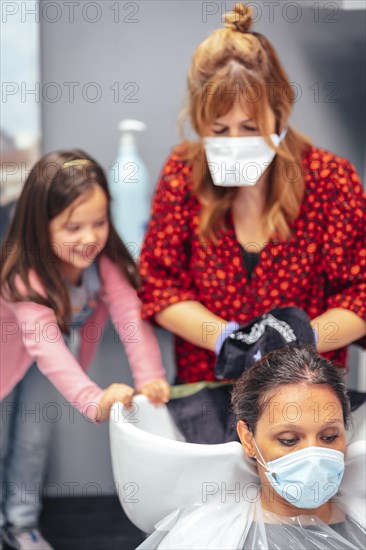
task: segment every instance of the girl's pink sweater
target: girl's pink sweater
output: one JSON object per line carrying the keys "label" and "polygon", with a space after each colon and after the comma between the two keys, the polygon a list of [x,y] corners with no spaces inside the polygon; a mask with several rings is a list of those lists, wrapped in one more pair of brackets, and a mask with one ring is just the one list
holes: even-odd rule
{"label": "girl's pink sweater", "polygon": [[[152,326],[147,322],[142,320],[140,314],[140,302],[135,291],[120,271],[119,267],[106,256],[102,254],[99,259],[99,270],[101,281],[101,298],[95,311],[82,327],[80,340],[79,363],[74,357],[63,340],[53,309],[30,301],[12,302],[0,298],[1,311],[0,399],[4,398],[24,376],[26,372],[33,362],[37,362],[39,368],[70,403],[91,420],[95,420],[98,414],[96,405],[102,397],[103,390],[89,378],[85,372],[94,356],[102,335],[105,323],[109,315],[119,336],[125,347],[137,390],[146,382],[165,376],[158,344]],[[31,271],[29,277],[32,288],[46,297],[42,283],[35,272]],[[24,289],[24,285],[18,275],[17,285],[19,289]]]}

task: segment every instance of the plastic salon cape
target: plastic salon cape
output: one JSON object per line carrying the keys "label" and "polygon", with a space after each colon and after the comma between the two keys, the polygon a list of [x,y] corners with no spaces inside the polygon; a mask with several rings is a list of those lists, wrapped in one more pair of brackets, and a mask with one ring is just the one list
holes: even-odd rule
{"label": "plastic salon cape", "polygon": [[170,514],[155,526],[156,530],[137,549],[156,549],[165,550],[194,549],[201,550],[205,549],[290,550],[360,550],[366,548],[365,451],[366,441],[352,442],[347,448],[345,472],[339,492],[332,500],[334,512],[328,525],[315,516],[284,517],[262,510],[258,491],[253,490],[253,494],[240,492],[217,495],[208,498],[207,502],[194,505],[185,509],[178,509]]}

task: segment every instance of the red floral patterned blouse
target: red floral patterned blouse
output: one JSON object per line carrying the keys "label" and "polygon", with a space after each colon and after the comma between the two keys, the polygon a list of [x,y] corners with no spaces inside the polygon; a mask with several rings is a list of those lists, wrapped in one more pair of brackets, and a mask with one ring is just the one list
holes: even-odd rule
{"label": "red floral patterned blouse", "polygon": [[[269,242],[261,252],[259,262],[255,267],[250,281],[244,264],[240,246],[236,238],[231,213],[226,218],[227,231],[218,244],[201,245],[198,236],[198,218],[201,206],[191,189],[190,168],[173,153],[165,165],[154,198],[151,218],[141,254],[140,269],[143,283],[139,293],[143,303],[142,318],[154,320],[154,315],[173,303],[189,300],[199,301],[215,314],[228,321],[243,323],[275,307],[296,306],[303,308],[312,319],[332,308],[343,308],[351,310],[362,318],[366,317],[366,286],[364,278],[366,258],[366,251],[363,244],[365,200],[360,180],[354,168],[348,161],[322,149],[310,147],[304,157],[306,189],[299,216],[292,225],[293,236],[289,242]],[[177,379],[183,383],[214,379],[215,354],[176,337]],[[343,366],[347,366],[347,348],[342,348],[323,355]],[[329,323],[327,338],[337,340],[337,326]]]}

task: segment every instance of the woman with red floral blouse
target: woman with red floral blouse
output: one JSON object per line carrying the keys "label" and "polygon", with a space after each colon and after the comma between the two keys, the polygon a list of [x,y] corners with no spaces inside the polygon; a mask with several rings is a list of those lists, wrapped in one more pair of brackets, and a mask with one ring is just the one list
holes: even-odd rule
{"label": "woman with red floral blouse", "polygon": [[[214,369],[218,337],[228,322],[243,323],[276,307],[296,306],[306,311],[317,334],[317,350],[341,366],[346,367],[347,346],[365,336],[365,273],[366,253],[363,242],[365,200],[359,178],[353,166],[346,160],[312,145],[307,138],[289,126],[288,120],[295,97],[292,88],[272,46],[263,35],[250,31],[252,20],[250,8],[236,3],[234,11],[226,16],[226,27],[215,31],[197,47],[188,76],[190,122],[200,139],[196,142],[185,142],[176,149],[165,164],[154,198],[151,218],[140,258],[140,271],[143,282],[140,294],[143,304],[143,318],[153,320],[176,335],[177,382],[184,383],[215,380]],[[255,165],[257,177],[250,170],[250,164]]]}

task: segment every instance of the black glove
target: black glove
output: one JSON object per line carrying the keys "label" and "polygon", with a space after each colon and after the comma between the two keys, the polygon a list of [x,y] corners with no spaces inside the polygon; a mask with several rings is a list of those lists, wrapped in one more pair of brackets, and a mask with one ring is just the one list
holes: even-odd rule
{"label": "black glove", "polygon": [[288,346],[315,344],[315,335],[310,323],[310,319],[305,311],[296,307],[286,307],[284,308],[276,308],[263,315],[257,317],[232,332],[225,340],[218,355],[215,367],[215,375],[217,379],[238,379],[243,372],[268,352]]}

